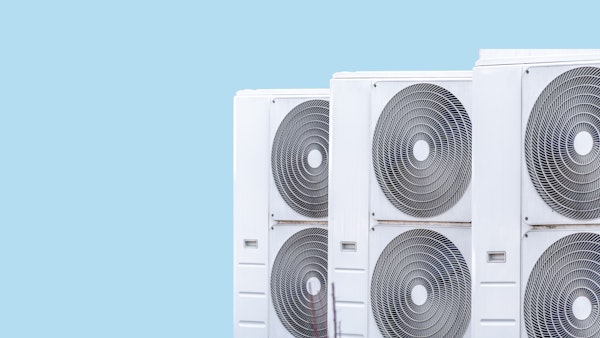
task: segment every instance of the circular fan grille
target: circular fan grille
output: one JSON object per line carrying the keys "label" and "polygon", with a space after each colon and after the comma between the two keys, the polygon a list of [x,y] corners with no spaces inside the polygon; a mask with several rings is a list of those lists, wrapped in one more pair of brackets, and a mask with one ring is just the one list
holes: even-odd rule
{"label": "circular fan grille", "polygon": [[373,141],[373,161],[375,174],[379,185],[390,202],[401,211],[414,217],[430,217],[438,215],[448,210],[460,199],[470,183],[471,173],[471,123],[468,115],[462,104],[451,92],[437,85],[423,83],[410,86],[397,93],[387,104],[381,114],[376,125]]}
{"label": "circular fan grille", "polygon": [[326,217],[328,208],[328,157],[329,103],[324,100],[310,100],[297,106],[290,111],[281,123],[277,131],[273,142],[271,159],[273,176],[279,193],[290,207],[297,212],[305,216],[316,218]]}
{"label": "circular fan grille", "polygon": [[274,307],[280,320],[288,331],[295,337],[327,337],[327,230],[319,228],[310,228],[298,232],[289,238],[278,252],[272,269],[271,280],[271,294]]}
{"label": "circular fan grille", "polygon": [[[549,247],[537,261],[529,277],[526,288],[524,302],[524,316],[528,337],[600,337],[600,314],[599,310],[600,296],[600,236],[592,233],[577,233],[565,237],[557,241]],[[588,305],[586,312],[585,305],[582,313],[582,306],[576,303],[582,298]]]}
{"label": "circular fan grille", "polygon": [[470,320],[471,291],[470,274],[466,261],[455,245],[443,235],[434,231],[416,228],[398,236],[387,245],[377,262],[371,284],[371,295],[372,311],[379,330],[386,337],[462,337],[467,330]]}
{"label": "circular fan grille", "polygon": [[[553,209],[563,215],[573,219],[590,219],[600,217],[600,68],[590,67],[582,67],[565,72],[553,80],[542,92],[535,103],[528,121],[525,136],[525,157],[530,178],[535,188],[543,200]],[[589,139],[582,145],[578,144],[579,139]]]}

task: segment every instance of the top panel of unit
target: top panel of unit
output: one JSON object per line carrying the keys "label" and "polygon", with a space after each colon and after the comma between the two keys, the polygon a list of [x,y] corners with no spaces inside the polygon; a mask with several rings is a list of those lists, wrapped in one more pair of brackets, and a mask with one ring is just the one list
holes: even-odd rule
{"label": "top panel of unit", "polygon": [[441,79],[445,78],[460,79],[471,79],[472,75],[472,71],[363,71],[359,72],[338,72],[333,75],[333,79]]}
{"label": "top panel of unit", "polygon": [[236,92],[236,96],[328,96],[330,93],[329,89],[324,89],[320,88],[318,89],[261,89],[249,90],[251,89],[240,90]]}
{"label": "top panel of unit", "polygon": [[600,49],[479,49],[479,59],[476,63],[476,66],[510,65],[517,64],[548,63],[559,62],[570,62],[583,61],[600,60]]}

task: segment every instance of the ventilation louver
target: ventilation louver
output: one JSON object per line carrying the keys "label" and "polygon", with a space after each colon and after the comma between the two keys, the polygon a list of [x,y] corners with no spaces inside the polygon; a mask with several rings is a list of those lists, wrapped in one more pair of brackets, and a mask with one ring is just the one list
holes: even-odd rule
{"label": "ventilation louver", "polygon": [[309,338],[320,337],[327,337],[327,230],[320,228],[309,228],[298,232],[289,238],[280,249],[273,264],[271,279],[271,292],[273,304],[278,317],[286,329],[295,337]]}
{"label": "ventilation louver", "polygon": [[592,219],[600,217],[600,68],[592,67],[580,67],[566,72],[554,79],[541,93],[532,109],[527,125],[525,137],[525,158],[530,179],[541,198],[556,212],[573,219]]}
{"label": "ventilation louver", "polygon": [[528,337],[600,337],[600,235],[589,233],[577,233],[562,238],[550,246],[537,261],[528,279],[524,299],[524,316]]}
{"label": "ventilation louver", "polygon": [[463,337],[470,323],[471,295],[471,279],[468,265],[458,249],[449,239],[437,232],[425,229],[414,229],[399,235],[388,244],[377,261],[371,283],[371,302],[373,315],[380,331],[384,337]]}
{"label": "ventilation louver", "polygon": [[[451,92],[437,85],[425,83],[410,86],[400,91],[388,102],[377,121],[373,141],[373,158],[374,170],[378,183],[388,200],[399,210],[414,217],[433,217],[445,212],[458,202],[469,185],[471,177],[471,122],[465,109],[461,103]],[[425,156],[416,156],[414,150],[419,144],[427,147]]]}
{"label": "ventilation louver", "polygon": [[310,100],[297,106],[290,111],[278,127],[273,143],[271,163],[273,175],[277,189],[284,200],[291,208],[300,214],[308,217],[317,218],[326,217],[328,208],[328,153],[329,131],[329,103],[324,100]]}

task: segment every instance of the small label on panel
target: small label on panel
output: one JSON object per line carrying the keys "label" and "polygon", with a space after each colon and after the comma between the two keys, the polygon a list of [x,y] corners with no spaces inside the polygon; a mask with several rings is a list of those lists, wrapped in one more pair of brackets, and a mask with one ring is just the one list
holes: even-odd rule
{"label": "small label on panel", "polygon": [[487,262],[490,263],[505,263],[506,261],[506,252],[502,251],[488,251],[487,254]]}
{"label": "small label on panel", "polygon": [[346,242],[342,241],[341,244],[341,250],[343,251],[347,251],[356,252],[357,246],[356,242]]}
{"label": "small label on panel", "polygon": [[254,249],[258,248],[258,240],[252,239],[247,239],[245,240],[244,241],[244,247],[247,248],[254,248]]}

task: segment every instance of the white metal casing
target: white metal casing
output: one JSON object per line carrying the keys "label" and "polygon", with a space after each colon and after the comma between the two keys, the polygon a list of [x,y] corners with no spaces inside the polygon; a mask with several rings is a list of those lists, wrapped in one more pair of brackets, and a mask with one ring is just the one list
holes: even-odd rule
{"label": "white metal casing", "polygon": [[[522,258],[521,241],[526,232],[532,229],[531,224],[580,224],[585,222],[569,220],[550,209],[541,199],[533,187],[528,174],[523,153],[523,137],[530,111],[539,94],[549,82],[563,71],[598,60],[598,51],[588,50],[481,50],[479,59],[473,71],[473,164],[472,191],[473,262],[475,269],[473,284],[472,328],[474,337],[516,337],[523,334],[521,322]],[[493,259],[498,253],[504,260]]]}
{"label": "white metal casing", "polygon": [[[269,293],[271,258],[274,249],[286,240],[269,232],[279,228],[278,219],[301,223],[308,220],[323,226],[327,219],[312,219],[299,214],[290,208],[282,199],[275,185],[271,168],[271,156],[272,142],[278,126],[287,112],[296,105],[311,99],[329,100],[329,91],[325,89],[286,89],[282,90],[246,90],[238,91],[234,99],[234,265],[234,337],[247,338],[260,338],[269,337],[271,326],[278,327],[278,318],[271,315],[272,307]],[[298,229],[315,225],[297,225]],[[289,235],[284,231],[276,232]],[[276,337],[285,336],[278,333]]]}
{"label": "white metal casing", "polygon": [[[470,186],[457,204],[445,213],[433,218],[420,219],[404,214],[396,209],[383,195],[373,173],[372,148],[373,131],[378,117],[388,100],[400,90],[413,84],[427,82],[446,88],[459,98],[471,116],[470,102],[471,72],[437,72],[376,72],[336,73],[331,81],[330,143],[329,210],[329,274],[330,284],[334,283],[336,301],[335,308],[337,320],[340,324],[341,337],[368,337],[370,332],[368,321],[371,317],[370,300],[370,268],[369,261],[373,254],[369,245],[371,228],[386,220],[401,222],[470,222]],[[333,323],[333,305],[330,301],[329,324]],[[328,332],[334,332],[331,325]]]}

